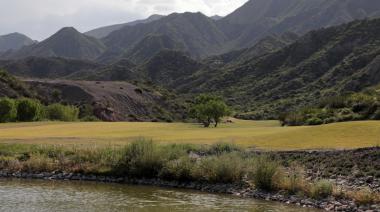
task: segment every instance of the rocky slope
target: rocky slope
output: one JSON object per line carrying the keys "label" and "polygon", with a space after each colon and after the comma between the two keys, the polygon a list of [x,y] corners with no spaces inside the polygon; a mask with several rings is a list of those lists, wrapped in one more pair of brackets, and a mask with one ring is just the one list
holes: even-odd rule
{"label": "rocky slope", "polygon": [[58,101],[76,105],[91,105],[94,109],[95,115],[102,120],[107,121],[168,121],[181,120],[184,113],[184,107],[178,104],[166,93],[161,93],[149,87],[141,85],[136,86],[126,82],[92,81],[47,80],[33,80],[29,79],[24,81],[40,95],[44,97],[44,101],[51,102],[57,101],[55,93],[59,94]]}

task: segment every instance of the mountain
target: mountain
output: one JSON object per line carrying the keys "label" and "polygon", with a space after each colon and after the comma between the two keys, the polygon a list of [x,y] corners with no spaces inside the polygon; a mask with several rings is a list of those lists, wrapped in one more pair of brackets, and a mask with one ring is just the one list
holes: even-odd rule
{"label": "mountain", "polygon": [[71,27],[67,27],[60,30],[56,33],[47,39],[39,43],[24,47],[21,49],[5,56],[5,59],[17,59],[24,58],[32,56],[41,57],[58,57],[71,58],[85,60],[92,60],[96,58],[105,51],[105,47],[100,41],[95,38],[82,34],[75,29]]}
{"label": "mountain", "polygon": [[109,35],[110,33],[120,29],[126,26],[134,26],[138,24],[147,23],[149,23],[160,19],[165,16],[159,15],[153,15],[143,20],[138,20],[131,22],[120,24],[118,24],[102,27],[83,33],[86,35],[94,37],[100,39],[105,37]]}
{"label": "mountain", "polygon": [[124,57],[133,62],[141,64],[147,61],[157,54],[158,53],[164,50],[174,50],[183,51],[185,48],[182,43],[179,43],[174,40],[169,36],[160,34],[156,35],[155,34],[152,34],[148,35],[134,46],[134,47],[125,54]]}
{"label": "mountain", "polygon": [[183,46],[183,50],[190,53],[194,57],[201,57],[212,54],[218,54],[226,41],[224,34],[219,30],[214,20],[200,13],[185,13],[181,14],[175,13],[150,23],[140,24],[133,26],[126,26],[119,30],[113,32],[108,36],[103,39],[103,40],[107,47],[112,49],[117,48],[121,48],[120,54],[122,54],[126,51],[130,50],[149,35],[161,35],[171,39],[178,45]]}
{"label": "mountain", "polygon": [[289,32],[279,35],[273,34],[267,36],[260,40],[253,46],[249,48],[246,48],[239,50],[232,51],[224,54],[209,57],[204,59],[203,62],[213,67],[218,68],[222,68],[226,66],[230,66],[236,64],[258,57],[274,52],[296,41],[299,37],[297,34]]}
{"label": "mountain", "polygon": [[275,33],[280,34],[287,31],[303,34],[311,30],[333,26],[359,19],[363,19],[367,17],[380,17],[380,2],[371,0],[304,0],[250,0],[244,5],[224,18],[218,21],[218,25],[231,41],[230,45],[236,48],[246,47],[253,44],[270,33]]}
{"label": "mountain", "polygon": [[14,75],[23,77],[44,78],[59,78],[64,77],[71,74],[83,71],[91,71],[102,66],[102,65],[94,63],[89,61],[60,58],[51,57],[51,58],[28,57],[23,59],[18,60],[14,60],[0,61],[0,69],[3,69]]}
{"label": "mountain", "polygon": [[34,41],[28,37],[22,34],[18,33],[13,33],[9,34],[0,36],[0,52],[5,52],[11,50],[17,50],[25,46],[31,45],[37,42],[35,41]]}
{"label": "mountain", "polygon": [[182,52],[170,50],[162,51],[157,54],[151,59],[141,68],[145,74],[147,79],[148,79],[154,83],[168,88],[174,88],[180,85],[176,84],[185,77],[193,74],[203,66],[202,64],[194,60],[186,54]]}
{"label": "mountain", "polygon": [[350,92],[356,92],[380,83],[380,19],[349,22],[351,23],[310,32],[303,36],[294,43],[285,47],[278,51],[258,57],[252,58],[230,66],[219,68],[216,75],[210,74],[216,70],[199,71],[193,75],[191,80],[181,86],[182,91],[191,92],[216,92],[226,97],[231,105],[235,105],[237,110],[247,112],[243,117],[250,118],[276,118],[275,114],[314,103],[322,97],[339,95]]}

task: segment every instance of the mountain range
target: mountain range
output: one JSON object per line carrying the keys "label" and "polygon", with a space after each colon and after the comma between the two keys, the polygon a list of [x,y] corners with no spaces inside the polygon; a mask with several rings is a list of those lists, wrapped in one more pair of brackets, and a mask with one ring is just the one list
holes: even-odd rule
{"label": "mountain range", "polygon": [[[292,32],[302,35],[311,30],[338,25],[359,19],[380,17],[380,2],[371,0],[255,0],[251,0],[226,17],[208,17],[200,13],[174,13],[167,16],[154,15],[146,19],[119,25],[108,26],[93,30],[81,35],[73,28],[64,28],[46,40],[32,47],[22,49],[11,54],[3,55],[2,58],[11,59],[33,56],[49,57],[54,56],[78,59],[89,59],[100,62],[113,62],[122,58],[130,59],[136,62],[144,62],[152,56],[149,47],[155,48],[154,53],[161,50],[170,49],[185,51],[193,58],[205,58],[212,55],[217,55],[244,48],[249,48],[265,37],[272,34],[282,34],[286,32]],[[145,40],[151,43],[145,44]]]}

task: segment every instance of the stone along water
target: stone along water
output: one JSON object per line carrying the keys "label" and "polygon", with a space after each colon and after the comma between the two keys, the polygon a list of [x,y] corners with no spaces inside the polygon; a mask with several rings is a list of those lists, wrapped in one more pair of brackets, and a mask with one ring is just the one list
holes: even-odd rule
{"label": "stone along water", "polygon": [[44,181],[34,180],[20,180],[0,179],[0,211],[54,211],[58,212],[63,211],[75,211],[88,212],[97,211],[101,212],[106,211],[184,211],[256,211],[291,212],[317,211],[317,210],[292,207],[277,203],[250,199],[246,199],[225,195],[212,194],[186,190],[171,189],[143,186],[134,186],[114,184],[107,184],[84,182]]}

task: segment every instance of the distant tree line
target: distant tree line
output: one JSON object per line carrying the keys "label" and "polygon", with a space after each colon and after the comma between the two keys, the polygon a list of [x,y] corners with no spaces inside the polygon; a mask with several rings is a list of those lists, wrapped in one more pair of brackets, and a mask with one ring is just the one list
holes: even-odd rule
{"label": "distant tree line", "polygon": [[59,121],[75,121],[79,120],[80,116],[80,110],[78,107],[71,105],[64,105],[59,103],[51,104],[46,106],[42,104],[39,100],[26,98],[17,99],[5,98],[0,98],[0,122],[4,123],[7,122],[29,122],[46,120]]}

